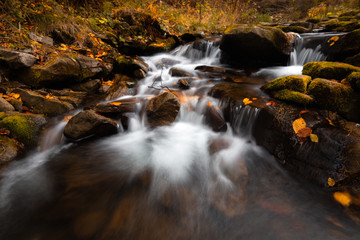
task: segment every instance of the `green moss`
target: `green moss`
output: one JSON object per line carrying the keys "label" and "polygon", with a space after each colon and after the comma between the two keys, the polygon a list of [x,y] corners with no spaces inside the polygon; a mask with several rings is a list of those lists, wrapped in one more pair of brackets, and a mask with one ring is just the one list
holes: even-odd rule
{"label": "green moss", "polygon": [[262,88],[264,91],[269,92],[273,91],[286,89],[295,91],[303,93],[306,93],[307,86],[311,80],[311,76],[301,75],[293,75],[291,76],[281,77],[274,80],[264,85]]}
{"label": "green moss", "polygon": [[314,99],[310,96],[300,92],[288,90],[289,89],[285,89],[283,90],[277,91],[274,95],[275,98],[285,101],[293,103],[300,105],[308,105],[312,103],[313,103]]}
{"label": "green moss", "polygon": [[343,84],[323,79],[318,78],[313,80],[310,84],[308,88],[308,94],[314,97],[316,104],[321,108],[337,112],[341,114],[346,114],[351,108],[351,104],[354,92],[352,88]]}
{"label": "green moss", "polygon": [[37,145],[37,140],[35,132],[34,133],[33,123],[29,120],[22,116],[10,116],[6,117],[0,121],[0,126],[9,130],[10,130],[10,132],[11,136],[16,138],[28,146],[33,147]]}
{"label": "green moss", "polygon": [[321,78],[332,79],[341,80],[345,78],[350,74],[353,72],[360,72],[360,67],[357,67],[349,64],[337,62],[330,62],[325,61],[321,62],[313,62],[307,63],[304,67],[302,72],[304,75],[308,75],[312,77],[313,79],[316,78]]}
{"label": "green moss", "polygon": [[5,113],[6,112],[0,112],[0,120],[1,120],[7,116]]}
{"label": "green moss", "polygon": [[348,76],[346,80],[347,80],[347,81],[352,87],[353,88],[357,90],[360,90],[360,72],[354,72],[352,73]]}

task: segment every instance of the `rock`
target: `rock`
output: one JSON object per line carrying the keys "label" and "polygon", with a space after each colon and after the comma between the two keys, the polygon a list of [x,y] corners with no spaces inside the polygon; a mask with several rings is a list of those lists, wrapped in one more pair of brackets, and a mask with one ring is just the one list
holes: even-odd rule
{"label": "rock", "polygon": [[58,28],[59,29],[54,29],[51,33],[51,35],[53,39],[56,43],[71,44],[76,40],[70,33],[65,31],[65,30]]}
{"label": "rock", "polygon": [[347,76],[353,72],[358,72],[360,71],[360,67],[353,66],[349,64],[336,62],[331,62],[324,61],[320,62],[311,62],[304,65],[302,73],[305,75],[309,75],[310,76],[314,79],[315,78],[321,78],[332,79],[341,80],[347,77]]}
{"label": "rock", "polygon": [[181,62],[175,59],[167,58],[162,58],[161,61],[162,64],[166,66],[171,66],[181,63]]}
{"label": "rock", "polygon": [[75,56],[74,57],[74,58],[78,63],[80,65],[81,73],[81,80],[96,77],[103,72],[103,67],[102,69],[100,61],[97,60],[92,58],[79,55]]}
{"label": "rock", "polygon": [[147,121],[150,127],[153,128],[157,127],[162,126],[170,125],[176,118],[180,109],[180,102],[176,96],[172,93],[168,92],[165,92],[151,99],[148,104],[146,110]]}
{"label": "rock", "polygon": [[93,136],[97,137],[109,135],[117,133],[118,129],[117,122],[111,119],[105,117],[98,114],[92,110],[84,110],[70,119],[64,129],[64,135],[69,138],[74,140],[78,140],[82,138]]}
{"label": "rock", "polygon": [[64,114],[74,109],[74,108],[71,104],[66,102],[60,101],[55,97],[50,97],[48,98],[36,92],[29,90],[19,89],[15,89],[14,92],[19,93],[23,102],[24,105],[28,107],[35,113],[39,113],[44,114],[48,116],[55,116],[59,115]]}
{"label": "rock", "polygon": [[114,117],[122,115],[123,113],[132,112],[136,112],[137,106],[136,108],[136,104],[140,101],[136,98],[132,98],[130,99],[126,99],[113,102],[103,103],[97,103],[97,104],[85,107],[85,110],[91,109],[98,113],[107,117]]}
{"label": "rock", "polygon": [[36,147],[40,138],[42,127],[46,124],[46,120],[42,115],[32,114],[26,114],[14,113],[12,114],[7,114],[1,117],[0,126],[2,128],[9,129],[11,137],[16,139],[25,145],[26,148],[31,148]]}
{"label": "rock", "polygon": [[359,23],[356,21],[343,21],[339,19],[332,19],[324,23],[325,24],[324,29],[324,31],[328,32],[332,31],[332,32],[336,31],[337,32],[350,32],[360,28],[360,23]]}
{"label": "rock", "polygon": [[360,72],[355,72],[351,73],[347,78],[348,83],[349,82],[353,89],[354,89],[359,91],[360,89]]}
{"label": "rock", "polygon": [[36,33],[32,32],[31,32],[28,34],[30,39],[37,42],[49,45],[49,46],[53,46],[53,39],[49,37],[41,35],[37,35]]}
{"label": "rock", "polygon": [[171,76],[176,77],[194,77],[194,75],[193,75],[185,70],[184,70],[177,68],[174,67],[170,69],[170,72]]}
{"label": "rock", "polygon": [[114,80],[114,84],[106,91],[106,95],[105,100],[110,100],[114,99],[119,98],[126,95],[131,95],[131,92],[127,84],[130,82],[134,82],[134,79],[124,75],[117,75],[116,79]]}
{"label": "rock", "polygon": [[279,29],[270,27],[261,27],[242,24],[243,25],[235,25],[226,30],[220,42],[220,48],[222,51],[221,60],[220,58],[221,63],[242,67],[247,66],[256,66],[258,67],[280,65],[286,65],[290,54],[291,48],[289,38],[284,32]]}
{"label": "rock", "polygon": [[92,80],[77,84],[69,86],[72,90],[76,91],[80,91],[90,93],[94,93],[98,92],[98,91],[101,86],[101,81],[98,79],[94,79],[96,80]]}
{"label": "rock", "polygon": [[114,72],[119,73],[132,77],[140,79],[144,78],[149,70],[149,66],[147,64],[140,60],[136,59],[129,59],[122,56],[119,56],[116,60],[115,64],[114,65]]}
{"label": "rock", "polygon": [[360,53],[357,54],[351,57],[346,58],[344,61],[346,63],[356,66],[360,67]]}
{"label": "rock", "polygon": [[287,89],[283,89],[283,90],[276,91],[273,95],[274,98],[288,102],[294,103],[299,105],[303,105],[304,106],[312,104],[314,101],[313,97],[310,96],[306,94],[296,91],[292,91]]}
{"label": "rock", "polygon": [[21,149],[19,145],[16,141],[6,136],[0,135],[0,150],[1,148],[0,155],[0,171],[2,167],[4,167],[10,162],[14,160],[18,157],[21,152]]}
{"label": "rock", "polygon": [[214,106],[210,106],[206,108],[204,116],[205,116],[205,123],[212,128],[213,131],[218,132],[226,132],[227,128],[227,125],[225,120]]}
{"label": "rock", "polygon": [[11,104],[7,102],[4,98],[0,97],[0,112],[5,112],[14,111],[15,109]]}
{"label": "rock", "polygon": [[69,89],[65,89],[59,90],[49,89],[49,92],[55,96],[65,96],[74,98],[82,100],[87,96],[87,93],[82,91],[73,91]]}
{"label": "rock", "polygon": [[280,29],[285,32],[293,32],[301,34],[302,33],[307,33],[312,31],[312,29],[311,28],[307,28],[302,26],[293,26],[289,25],[291,26],[279,26]]}
{"label": "rock", "polygon": [[186,43],[195,41],[196,40],[202,39],[204,38],[202,34],[200,33],[185,33],[183,34],[179,36],[181,37],[179,37],[182,41]]}
{"label": "rock", "polygon": [[278,78],[264,85],[261,89],[267,92],[269,92],[286,89],[296,91],[302,93],[306,93],[306,91],[307,87],[311,80],[311,76],[301,75],[294,75],[290,76],[287,76]]}
{"label": "rock", "polygon": [[351,57],[360,52],[360,29],[348,33],[345,35],[340,37],[338,41],[336,41],[332,46],[331,45],[327,54],[328,55],[328,59],[334,61],[342,61],[346,58]]}
{"label": "rock", "polygon": [[0,61],[1,63],[5,63],[6,66],[14,70],[20,69],[23,68],[28,68],[34,65],[36,61],[36,57],[30,54],[11,50],[5,49],[0,49]]}
{"label": "rock", "polygon": [[178,87],[183,90],[186,90],[190,88],[190,85],[186,79],[179,79],[179,81],[177,83]]}
{"label": "rock", "polygon": [[360,110],[358,107],[360,103],[360,97],[359,93],[355,93],[353,89],[349,86],[329,80],[317,78],[313,80],[310,84],[308,88],[308,94],[314,97],[316,105],[321,108],[337,112],[346,118],[351,121],[360,122]]}
{"label": "rock", "polygon": [[179,41],[177,37],[172,35],[167,38],[163,39],[159,38],[156,39],[156,42],[154,42],[145,47],[145,50],[144,50],[147,55],[152,54],[158,53],[171,51],[172,50],[179,45]]}
{"label": "rock", "polygon": [[14,107],[16,111],[21,112],[22,112],[23,106],[23,105],[22,101],[14,98],[10,100],[10,104]]}

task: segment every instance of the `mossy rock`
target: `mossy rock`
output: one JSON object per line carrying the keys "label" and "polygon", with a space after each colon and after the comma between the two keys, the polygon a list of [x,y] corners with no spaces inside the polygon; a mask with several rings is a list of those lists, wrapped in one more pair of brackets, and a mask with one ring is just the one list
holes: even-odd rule
{"label": "mossy rock", "polygon": [[341,80],[345,78],[350,74],[353,72],[358,72],[360,71],[360,67],[357,67],[349,64],[337,62],[330,62],[324,61],[322,62],[313,62],[307,63],[304,67],[302,72],[304,75],[308,75],[312,77],[313,79],[316,78],[321,78],[332,79]]}
{"label": "mossy rock", "polygon": [[352,73],[348,76],[346,80],[347,80],[348,84],[349,82],[350,84],[354,89],[359,91],[360,89],[360,72],[354,72]]}
{"label": "mossy rock", "polygon": [[344,61],[346,63],[356,66],[360,67],[360,53],[357,54],[351,57],[346,58]]}
{"label": "mossy rock", "polygon": [[291,76],[287,76],[278,78],[266,84],[261,89],[267,92],[268,92],[286,89],[296,91],[302,93],[306,93],[307,86],[311,80],[311,76],[301,75],[293,75]]}
{"label": "mossy rock", "polygon": [[360,23],[357,21],[340,21],[337,19],[333,19],[325,23],[324,31],[329,31],[346,32],[350,32],[356,30],[360,28]]}
{"label": "mossy rock", "polygon": [[310,30],[312,29],[301,26],[285,26],[281,25],[279,26],[278,27],[278,28],[285,32],[290,32],[303,33],[307,33],[312,31]]}
{"label": "mossy rock", "polygon": [[360,110],[358,107],[359,101],[359,97],[351,87],[337,82],[324,79],[318,78],[311,81],[308,88],[308,94],[314,97],[316,104],[321,108],[337,112],[346,118],[351,121],[360,121]]}
{"label": "mossy rock", "polygon": [[18,157],[22,150],[18,143],[13,139],[12,139],[7,136],[0,135],[0,169],[5,166],[10,162],[14,160]]}
{"label": "mossy rock", "polygon": [[343,36],[340,36],[339,40],[335,42],[332,46],[330,46],[327,55],[328,53],[328,59],[332,60],[333,61],[342,61],[347,58],[351,57],[360,52],[360,29],[350,32]]}
{"label": "mossy rock", "polygon": [[300,105],[310,105],[314,101],[313,97],[310,96],[296,91],[292,91],[287,89],[285,89],[275,92],[274,97],[280,100],[293,103]]}
{"label": "mossy rock", "polygon": [[0,127],[10,130],[10,136],[14,138],[23,143],[24,143],[25,147],[30,148],[37,146],[39,140],[42,127],[46,122],[45,118],[40,115],[17,114],[13,114],[5,117],[0,121]]}
{"label": "mossy rock", "polygon": [[173,49],[178,45],[176,41],[173,37],[170,37],[166,39],[159,39],[161,38],[156,39],[156,42],[152,43],[148,46],[147,47],[146,51],[153,53],[163,52],[167,52]]}

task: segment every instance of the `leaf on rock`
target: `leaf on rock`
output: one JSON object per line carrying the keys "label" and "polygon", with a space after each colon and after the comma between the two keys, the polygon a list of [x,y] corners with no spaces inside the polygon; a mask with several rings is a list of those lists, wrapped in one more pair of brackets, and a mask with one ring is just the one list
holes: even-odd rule
{"label": "leaf on rock", "polygon": [[317,135],[315,134],[310,134],[310,140],[313,142],[317,143],[319,140]]}
{"label": "leaf on rock", "polygon": [[304,119],[302,118],[298,118],[300,119],[296,119],[293,123],[293,128],[295,133],[297,134],[299,131],[300,130],[306,127],[306,123]]}
{"label": "leaf on rock", "polygon": [[248,105],[249,104],[253,102],[248,98],[244,98],[243,101],[244,105]]}
{"label": "leaf on rock", "polygon": [[312,129],[307,127],[303,128],[299,130],[298,131],[296,134],[298,137],[302,138],[306,138],[310,136],[312,132]]}
{"label": "leaf on rock", "polygon": [[109,104],[114,106],[118,106],[122,104],[121,102],[110,102]]}
{"label": "leaf on rock", "polygon": [[331,187],[333,187],[335,184],[336,183],[335,180],[329,177],[328,180],[328,185]]}
{"label": "leaf on rock", "polygon": [[326,119],[331,126],[335,126],[333,122],[328,118],[326,118]]}
{"label": "leaf on rock", "polygon": [[273,106],[276,105],[276,102],[272,101],[270,101],[267,103],[265,104],[268,105],[269,107],[269,105]]}
{"label": "leaf on rock", "polygon": [[345,192],[335,192],[333,195],[334,199],[338,202],[344,206],[349,206],[351,202],[351,197],[349,193]]}

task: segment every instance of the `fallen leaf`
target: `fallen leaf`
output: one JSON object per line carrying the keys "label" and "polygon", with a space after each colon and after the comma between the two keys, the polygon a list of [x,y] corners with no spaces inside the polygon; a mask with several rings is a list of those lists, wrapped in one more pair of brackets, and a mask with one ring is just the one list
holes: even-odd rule
{"label": "fallen leaf", "polygon": [[331,37],[328,41],[329,42],[335,42],[339,40],[339,36],[335,36]]}
{"label": "fallen leaf", "polygon": [[302,118],[298,118],[300,119],[296,119],[293,123],[292,125],[293,125],[294,132],[297,134],[299,130],[304,128],[306,127],[306,123],[304,119]]}
{"label": "fallen leaf", "polygon": [[109,104],[114,106],[118,106],[122,104],[121,102],[110,102]]}
{"label": "fallen leaf", "polygon": [[315,134],[310,134],[310,140],[313,142],[317,143],[319,140],[317,135]]}
{"label": "fallen leaf", "polygon": [[308,110],[304,110],[299,113],[300,115],[303,114],[310,112]]}
{"label": "fallen leaf", "polygon": [[333,179],[329,177],[328,180],[328,185],[331,187],[333,187],[335,184],[336,183],[334,179],[333,181]]}
{"label": "fallen leaf", "polygon": [[270,101],[267,103],[265,104],[268,105],[269,107],[269,105],[273,106],[276,105],[276,102],[272,101]]}
{"label": "fallen leaf", "polygon": [[338,202],[344,206],[349,206],[351,202],[351,197],[349,193],[345,192],[335,192],[333,195],[334,199]]}
{"label": "fallen leaf", "polygon": [[249,104],[253,102],[248,98],[244,98],[243,101],[244,105],[248,105]]}
{"label": "fallen leaf", "polygon": [[70,120],[72,117],[70,114],[69,116],[65,116],[62,120],[62,121],[66,122]]}
{"label": "fallen leaf", "polygon": [[10,131],[6,129],[1,128],[0,131],[0,135],[9,135],[10,133]]}
{"label": "fallen leaf", "polygon": [[333,122],[328,118],[326,118],[326,119],[331,126],[335,126]]}
{"label": "fallen leaf", "polygon": [[303,128],[299,130],[298,131],[296,134],[298,137],[302,138],[306,138],[310,136],[312,132],[312,129],[307,127]]}

